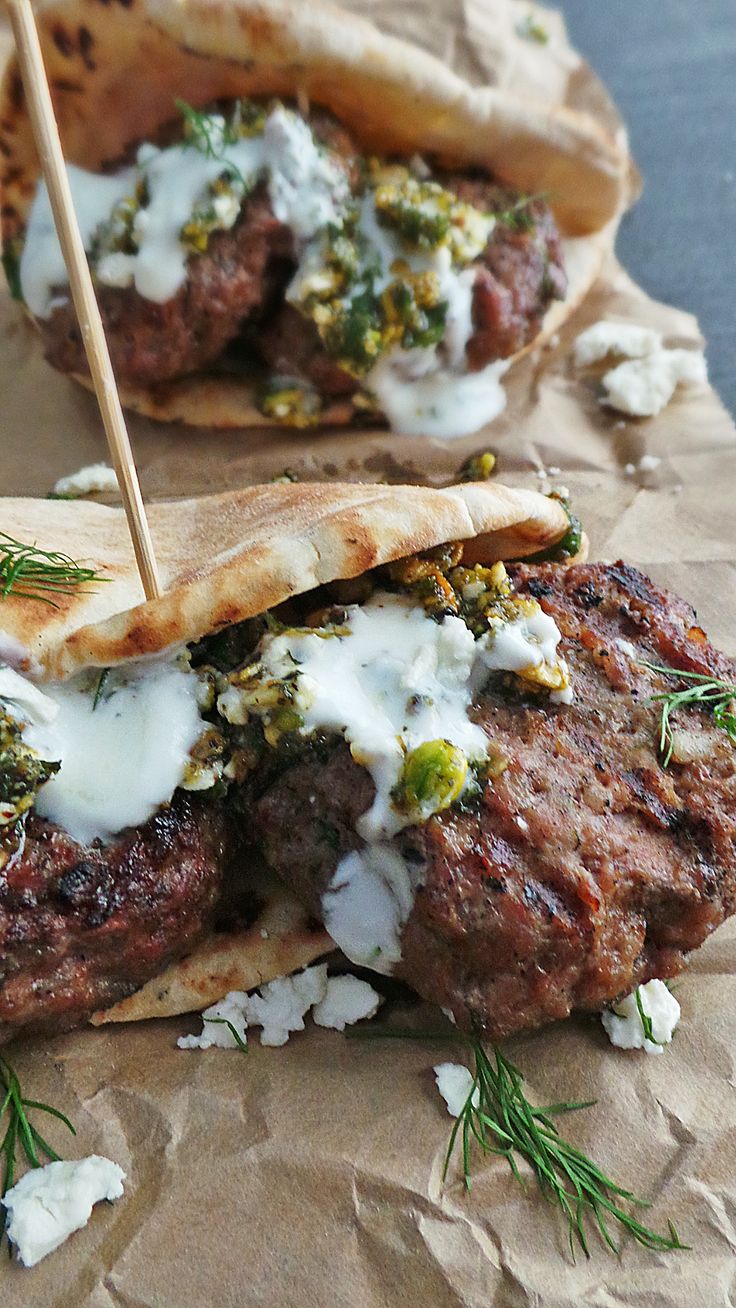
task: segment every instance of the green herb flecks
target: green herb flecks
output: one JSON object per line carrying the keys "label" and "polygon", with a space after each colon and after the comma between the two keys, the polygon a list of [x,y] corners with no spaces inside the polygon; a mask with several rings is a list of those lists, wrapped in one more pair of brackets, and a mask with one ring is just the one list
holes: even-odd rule
{"label": "green herb flecks", "polygon": [[715,724],[725,732],[732,742],[736,743],[736,684],[710,675],[680,670],[642,660],[641,666],[653,672],[677,678],[687,683],[684,687],[658,693],[652,696],[652,701],[661,704],[660,732],[659,747],[664,767],[668,767],[673,755],[675,740],[672,718],[673,714],[683,709],[697,707],[708,710],[712,713]]}
{"label": "green herb flecks", "polygon": [[496,221],[516,232],[526,232],[531,230],[535,223],[535,217],[532,207],[536,201],[544,201],[547,197],[545,193],[540,192],[532,195],[521,195],[510,208],[494,214]]}
{"label": "green herb flecks", "polygon": [[93,582],[104,582],[110,579],[101,577],[96,569],[84,567],[65,553],[41,550],[38,546],[25,544],[0,531],[0,598],[5,599],[11,596],[36,600],[57,608],[54,596],[66,596],[74,593],[77,588]]}
{"label": "green herb flecks", "polygon": [[106,686],[110,675],[111,670],[109,667],[101,670],[96,684],[93,701],[92,709],[93,713],[97,708],[105,693]]}
{"label": "green herb flecks", "polygon": [[[60,767],[59,761],[43,761],[24,740],[21,726],[0,705],[0,832],[12,826],[32,807],[38,790]],[[4,848],[0,847],[0,869],[4,866],[7,852]]]}
{"label": "green herb flecks", "polygon": [[3,1096],[0,1106],[0,1124],[5,1123],[5,1129],[0,1148],[3,1166],[0,1194],[4,1196],[14,1185],[19,1152],[33,1169],[43,1166],[45,1161],[58,1161],[60,1156],[29,1118],[29,1112],[41,1112],[56,1118],[62,1122],[72,1134],[77,1135],[74,1126],[61,1111],[50,1105],[24,1097],[17,1075],[11,1066],[4,1058],[0,1057],[0,1092]]}
{"label": "green herb flecks", "polygon": [[463,1171],[466,1188],[471,1186],[470,1147],[474,1140],[483,1153],[504,1156],[517,1182],[523,1183],[516,1158],[526,1159],[544,1196],[563,1211],[568,1223],[570,1248],[574,1257],[576,1242],[588,1258],[590,1253],[586,1223],[593,1220],[607,1246],[616,1253],[620,1248],[608,1225],[613,1220],[639,1244],[653,1250],[686,1249],[670,1221],[668,1235],[662,1235],[643,1225],[624,1205],[640,1209],[649,1205],[608,1177],[588,1156],[561,1137],[552,1117],[592,1106],[594,1101],[570,1101],[534,1108],[523,1091],[523,1075],[496,1047],[491,1058],[475,1039],[473,1043],[474,1071],[471,1089],[451,1133],[443,1174],[445,1178],[458,1137],[462,1147]]}
{"label": "green herb flecks", "polygon": [[526,563],[558,562],[577,557],[582,544],[583,532],[581,520],[572,512],[568,500],[557,492],[552,491],[548,497],[559,502],[568,519],[568,528],[562,537],[552,546],[525,559]]}
{"label": "green herb flecks", "polygon": [[242,184],[244,191],[248,190],[248,184],[240,169],[225,156],[226,147],[235,143],[242,134],[225,121],[216,121],[213,115],[206,112],[196,110],[184,100],[176,99],[175,106],[184,119],[185,140],[208,158],[222,162],[224,172]]}
{"label": "green herb flecks", "polygon": [[549,34],[547,30],[532,12],[526,18],[518,23],[516,27],[517,34],[523,38],[544,45],[548,44],[549,39]]}
{"label": "green herb flecks", "polygon": [[17,301],[22,302],[23,298],[20,274],[20,263],[23,245],[22,237],[14,237],[7,241],[4,246],[1,259],[11,297]]}
{"label": "green herb flecks", "polygon": [[458,470],[457,479],[463,482],[485,481],[491,479],[495,472],[497,461],[497,455],[491,450],[486,450],[469,457]]}

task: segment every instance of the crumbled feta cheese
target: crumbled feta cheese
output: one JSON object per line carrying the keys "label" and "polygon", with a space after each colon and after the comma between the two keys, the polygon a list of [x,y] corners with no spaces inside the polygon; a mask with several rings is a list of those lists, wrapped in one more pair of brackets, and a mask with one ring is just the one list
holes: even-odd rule
{"label": "crumbled feta cheese", "polygon": [[278,978],[264,985],[258,993],[247,998],[246,1011],[248,1024],[262,1026],[261,1045],[280,1046],[286,1043],[292,1031],[304,1030],[304,1017],[310,1008],[324,1000],[327,989],[327,965],[323,964],[308,968],[292,976]]}
{"label": "crumbled feta cheese", "polygon": [[58,480],[53,488],[55,494],[60,495],[80,497],[96,492],[110,494],[119,494],[117,477],[114,470],[103,462],[83,467],[74,473],[63,477]]}
{"label": "crumbled feta cheese", "polygon": [[701,353],[683,350],[669,350],[661,349],[642,358],[627,360],[605,374],[602,380],[605,397],[602,402],[623,412],[639,417],[656,416],[672,398],[678,383],[703,384],[708,380],[705,359]]}
{"label": "crumbled feta cheese", "polygon": [[605,373],[602,379],[604,394],[601,403],[636,417],[654,416],[660,412],[671,399],[678,384],[703,385],[707,380],[707,368],[702,352],[665,348],[660,332],[632,324],[601,321],[581,334],[574,344],[574,359],[577,367],[587,367],[611,355],[622,357],[625,361]]}
{"label": "crumbled feta cheese", "polygon": [[587,367],[613,355],[632,359],[646,356],[661,347],[662,337],[657,331],[631,323],[602,320],[592,326],[578,336],[574,345],[574,362],[576,367],[581,368]]}
{"label": "crumbled feta cheese", "polygon": [[621,638],[616,638],[615,643],[618,649],[630,659],[635,662],[638,657],[636,647],[630,642]]}
{"label": "crumbled feta cheese", "polygon": [[417,152],[409,159],[409,167],[412,174],[417,178],[421,180],[426,180],[431,178],[431,170],[424,159]]}
{"label": "crumbled feta cheese", "polygon": [[240,197],[232,193],[226,193],[214,196],[212,207],[218,221],[224,230],[229,230],[235,223],[239,215],[242,201]]}
{"label": "crumbled feta cheese", "polygon": [[639,470],[644,472],[649,471],[653,471],[661,462],[661,458],[650,454],[645,454],[640,459],[638,465]]}
{"label": "crumbled feta cheese", "polygon": [[263,985],[259,991],[252,994],[238,991],[229,992],[225,999],[203,1011],[203,1031],[199,1036],[191,1035],[180,1037],[177,1042],[179,1048],[187,1050],[196,1049],[201,1050],[213,1047],[228,1049],[239,1048],[238,1043],[228,1025],[230,1023],[242,1041],[246,1043],[246,1029],[250,1026],[262,1026],[261,1045],[278,1046],[286,1043],[291,1032],[304,1029],[304,1015],[314,1006],[324,1000],[327,989],[327,965],[321,964],[292,975],[277,978]]}
{"label": "crumbled feta cheese", "polygon": [[246,1008],[249,997],[243,992],[231,991],[223,999],[202,1012],[203,1029],[200,1035],[190,1035],[179,1037],[177,1041],[178,1048],[203,1050],[213,1047],[228,1049],[240,1048],[227,1022],[229,1022],[244,1044],[247,1040],[246,1033]]}
{"label": "crumbled feta cheese", "polygon": [[[435,1079],[439,1093],[444,1098],[449,1114],[453,1117],[459,1117],[467,1101],[473,1082],[473,1077],[470,1071],[465,1065],[447,1062],[434,1066]],[[472,1102],[476,1107],[479,1101],[479,1093],[477,1087],[473,1094]]]}
{"label": "crumbled feta cheese", "polygon": [[633,476],[636,471],[636,465],[632,463],[626,463],[624,471],[627,476]]}
{"label": "crumbled feta cheese", "polygon": [[662,1054],[664,1044],[670,1043],[681,1014],[680,1006],[663,981],[654,979],[638,987],[638,994],[644,1014],[651,1019],[651,1027],[654,1040],[647,1039],[637,1003],[637,990],[617,1004],[615,1008],[604,1010],[601,1016],[603,1024],[612,1044],[623,1049],[644,1049],[647,1054]]}
{"label": "crumbled feta cheese", "polygon": [[330,977],[327,981],[325,995],[315,1006],[312,1012],[313,1020],[317,1025],[343,1031],[347,1025],[375,1016],[382,1001],[381,997],[368,982],[351,975]]}
{"label": "crumbled feta cheese", "polygon": [[548,474],[552,477],[560,475],[562,469],[558,466],[551,465],[548,469]]}
{"label": "crumbled feta cheese", "polygon": [[136,266],[136,256],[122,252],[110,252],[99,259],[95,270],[98,281],[103,285],[122,289],[130,287],[133,283]]}
{"label": "crumbled feta cheese", "polygon": [[55,1161],[26,1173],[0,1201],[7,1210],[6,1234],[15,1247],[19,1260],[27,1267],[33,1266],[61,1245],[69,1235],[85,1226],[96,1203],[102,1200],[112,1201],[122,1196],[125,1174],[117,1164],[102,1156],[94,1155],[80,1160]]}

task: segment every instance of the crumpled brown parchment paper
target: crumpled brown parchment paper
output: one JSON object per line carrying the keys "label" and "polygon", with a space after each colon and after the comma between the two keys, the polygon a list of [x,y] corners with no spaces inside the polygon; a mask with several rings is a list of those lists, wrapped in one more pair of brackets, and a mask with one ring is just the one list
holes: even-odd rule
{"label": "crumpled brown parchment paper", "polygon": [[[58,1105],[75,1120],[77,1140],[52,1127],[53,1141],[70,1156],[99,1151],[117,1160],[129,1174],[124,1200],[96,1209],[88,1228],[31,1272],[0,1262],[0,1296],[11,1308],[394,1308],[427,1304],[437,1308],[620,1308],[712,1308],[733,1303],[736,1283],[736,929],[726,926],[695,956],[678,992],[684,1015],[673,1045],[659,1058],[613,1050],[597,1020],[576,1020],[505,1043],[539,1102],[596,1097],[598,1106],[565,1120],[565,1132],[620,1180],[654,1202],[646,1220],[661,1230],[671,1217],[693,1252],[653,1255],[626,1241],[619,1260],[592,1239],[593,1258],[571,1263],[563,1222],[530,1184],[522,1194],[502,1160],[476,1161],[472,1195],[464,1194],[455,1164],[444,1187],[440,1177],[451,1122],[434,1088],[431,1064],[459,1056],[451,1044],[357,1041],[311,1027],[283,1049],[262,1049],[254,1033],[249,1054],[179,1052],[175,1036],[199,1025],[186,1019],[30,1041],[10,1051],[28,1094]],[[303,476],[447,480],[466,454],[490,445],[499,452],[499,477],[514,484],[567,484],[590,535],[593,558],[626,557],[695,603],[705,629],[726,649],[736,652],[736,514],[736,432],[714,392],[681,392],[659,418],[638,422],[599,408],[593,385],[574,374],[569,353],[576,334],[605,315],[653,326],[678,344],[700,339],[692,316],[650,301],[610,257],[596,287],[555,344],[523,362],[508,381],[509,409],[485,434],[450,444],[400,440],[382,432],[317,437],[187,431],[131,418],[131,429],[146,495],[188,494],[256,481],[290,467]],[[621,131],[604,89],[568,45],[558,15],[536,10],[550,37],[546,46],[522,39],[516,30],[531,8],[512,0],[353,0],[353,8],[442,55],[473,81],[507,83],[531,95],[586,106]],[[43,365],[33,332],[5,296],[0,302],[2,454],[0,484],[3,494],[45,494],[60,475],[106,456],[94,399]],[[433,1012],[414,1004],[396,1020],[437,1025]],[[624,473],[646,453],[661,460],[652,471]]]}

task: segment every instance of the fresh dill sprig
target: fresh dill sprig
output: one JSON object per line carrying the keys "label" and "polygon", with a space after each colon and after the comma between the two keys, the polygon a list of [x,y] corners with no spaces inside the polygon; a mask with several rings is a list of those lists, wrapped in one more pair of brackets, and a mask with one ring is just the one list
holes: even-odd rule
{"label": "fresh dill sprig", "polygon": [[661,704],[660,737],[659,748],[663,758],[663,766],[667,768],[672,758],[675,741],[672,723],[672,714],[683,708],[699,706],[711,710],[716,725],[725,731],[731,740],[736,744],[736,712],[733,707],[736,700],[736,684],[707,674],[684,671],[642,660],[641,665],[651,671],[677,678],[689,684],[682,688],[660,692],[652,696],[652,701]]}
{"label": "fresh dill sprig", "polygon": [[344,1034],[351,1039],[393,1038],[470,1044],[474,1058],[474,1074],[467,1098],[451,1132],[443,1170],[444,1182],[459,1137],[462,1145],[463,1176],[466,1188],[471,1189],[471,1147],[474,1140],[484,1154],[495,1154],[505,1158],[516,1180],[524,1187],[517,1157],[527,1160],[543,1194],[562,1211],[568,1220],[570,1247],[574,1258],[575,1242],[590,1256],[585,1220],[593,1218],[607,1246],[616,1253],[619,1248],[607,1225],[612,1218],[640,1244],[649,1249],[663,1251],[690,1248],[681,1242],[671,1221],[668,1235],[658,1234],[639,1222],[622,1204],[643,1208],[649,1204],[615,1183],[589,1157],[561,1137],[552,1117],[594,1106],[596,1101],[566,1101],[535,1108],[525,1096],[522,1074],[495,1046],[491,1057],[476,1038],[469,1038],[457,1029],[416,1029],[385,1025],[349,1028]]}
{"label": "fresh dill sprig", "polygon": [[29,1119],[28,1110],[45,1113],[60,1120],[72,1134],[76,1135],[75,1128],[67,1117],[59,1110],[48,1104],[25,1098],[17,1075],[11,1066],[4,1058],[0,1057],[0,1092],[3,1096],[0,1106],[0,1124],[7,1118],[5,1130],[0,1146],[0,1155],[3,1159],[3,1170],[0,1185],[0,1197],[5,1195],[14,1185],[19,1146],[30,1167],[35,1168],[43,1166],[43,1160],[59,1161],[60,1156]]}
{"label": "fresh dill sprig", "polygon": [[644,1033],[645,1039],[655,1045],[663,1046],[665,1042],[657,1040],[653,1032],[652,1017],[646,1013],[641,996],[641,987],[637,986],[635,992],[635,1000],[638,1013]]}
{"label": "fresh dill sprig", "polygon": [[444,1180],[459,1136],[462,1144],[463,1173],[466,1187],[471,1187],[470,1162],[471,1143],[473,1139],[484,1153],[504,1156],[516,1180],[523,1186],[517,1155],[528,1161],[540,1188],[547,1198],[561,1209],[568,1222],[570,1248],[574,1258],[576,1241],[589,1258],[590,1254],[585,1220],[593,1219],[606,1245],[616,1253],[620,1249],[608,1226],[612,1219],[639,1244],[652,1250],[686,1249],[670,1221],[668,1235],[661,1235],[642,1224],[623,1204],[641,1208],[649,1205],[608,1177],[588,1156],[561,1137],[552,1117],[591,1106],[594,1101],[567,1102],[534,1108],[524,1094],[522,1073],[496,1048],[491,1058],[478,1041],[472,1041],[475,1067],[471,1088],[450,1137],[443,1173]]}
{"label": "fresh dill sprig", "polygon": [[53,597],[72,594],[76,588],[92,582],[104,582],[110,580],[100,576],[96,569],[84,567],[65,553],[41,550],[38,546],[25,544],[0,530],[0,598],[5,599],[9,596],[32,599],[45,603],[55,608],[59,607]]}
{"label": "fresh dill sprig", "polygon": [[221,126],[214,123],[212,114],[196,110],[183,99],[175,99],[175,106],[184,119],[186,138],[188,142],[208,158],[222,162],[223,168],[231,178],[240,182],[247,191],[247,182],[239,168],[225,157],[225,148],[239,139],[226,122]]}

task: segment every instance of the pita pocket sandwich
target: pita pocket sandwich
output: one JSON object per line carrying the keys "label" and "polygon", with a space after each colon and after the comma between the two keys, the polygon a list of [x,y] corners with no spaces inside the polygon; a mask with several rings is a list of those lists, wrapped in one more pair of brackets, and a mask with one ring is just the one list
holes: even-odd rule
{"label": "pita pocket sandwich", "polygon": [[[471,86],[430,55],[327,3],[294,4],[286,0],[136,0],[112,8],[91,0],[37,5],[38,23],[82,233],[91,263],[116,374],[126,403],[152,417],[209,426],[296,425],[384,419],[398,432],[446,437],[468,435],[496,416],[505,403],[501,379],[514,359],[558,329],[591,285],[629,197],[629,160],[623,146],[585,113],[515,98],[507,89]],[[8,280],[40,329],[47,357],[56,367],[88,384],[85,359],[16,66],[11,61],[2,88],[0,180],[3,190],[2,231]]]}
{"label": "pita pocket sandwich", "polygon": [[198,500],[152,505],[151,524],[165,587],[162,598],[141,603],[121,511],[87,503],[3,501],[5,599],[0,610],[5,667],[0,670],[3,763],[0,1033],[42,1029],[200,1009],[234,989],[247,990],[338,947],[351,963],[407,981],[466,1030],[493,1039],[582,1010],[598,1011],[652,979],[667,979],[735,908],[736,762],[730,708],[736,665],[710,646],[689,607],[625,564],[587,564],[581,531],[559,500],[486,482],[443,488],[271,484]]}
{"label": "pita pocket sandwich", "polygon": [[[249,818],[238,800],[258,774],[265,785],[298,758],[317,757],[330,740],[349,736],[336,722],[313,728],[289,679],[254,672],[254,659],[277,657],[270,643],[290,632],[325,649],[363,645],[354,623],[375,629],[375,668],[395,649],[397,675],[416,718],[388,748],[407,756],[427,738],[447,733],[453,781],[433,804],[445,807],[470,791],[473,770],[485,765],[483,739],[468,717],[476,668],[476,636],[460,617],[440,611],[434,600],[449,599],[462,555],[469,586],[498,599],[496,620],[511,627],[520,617],[498,560],[550,549],[578,550],[581,541],[560,503],[533,492],[480,483],[440,489],[367,485],[274,484],[196,500],[152,505],[148,512],[166,593],[156,601],[143,602],[122,510],[86,503],[6,499],[0,506],[0,557],[5,595],[0,604],[0,716],[3,776],[0,812],[0,1034],[5,1040],[22,1031],[67,1029],[97,1014],[120,1020],[203,1008],[232,989],[247,990],[309,963],[335,946],[317,916],[265,867],[249,836]],[[548,659],[535,649],[525,676],[542,697],[568,684],[547,629]],[[355,698],[380,720],[383,694],[370,667],[354,667]],[[394,805],[386,786],[397,767],[387,758],[382,803]],[[254,712],[243,706],[247,685]]]}

